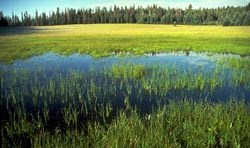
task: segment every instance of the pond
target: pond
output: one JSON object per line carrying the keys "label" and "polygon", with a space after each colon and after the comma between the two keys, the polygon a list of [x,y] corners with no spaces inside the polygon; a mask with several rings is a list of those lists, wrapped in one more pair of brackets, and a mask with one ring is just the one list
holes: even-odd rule
{"label": "pond", "polygon": [[53,53],[48,53],[39,56],[35,56],[25,60],[17,60],[11,64],[0,64],[1,74],[1,90],[3,119],[8,119],[10,111],[15,110],[15,106],[20,106],[29,113],[33,114],[45,109],[49,109],[51,122],[55,124],[59,117],[63,118],[62,112],[66,108],[74,108],[78,110],[82,113],[81,118],[95,118],[104,112],[108,114],[116,114],[121,109],[127,109],[136,107],[142,114],[151,112],[154,107],[166,104],[174,100],[191,99],[195,101],[222,102],[232,100],[241,100],[250,101],[250,78],[249,57],[242,58],[238,55],[202,54],[192,52],[187,55],[186,53],[170,53],[148,54],[138,56],[127,54],[96,58],[86,55],[76,54],[64,56]]}

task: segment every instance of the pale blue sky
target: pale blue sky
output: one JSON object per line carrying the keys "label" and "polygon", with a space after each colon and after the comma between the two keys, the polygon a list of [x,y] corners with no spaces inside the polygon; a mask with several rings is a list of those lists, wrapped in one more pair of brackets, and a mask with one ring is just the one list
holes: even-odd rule
{"label": "pale blue sky", "polygon": [[5,15],[7,15],[11,16],[12,12],[20,16],[21,12],[23,12],[27,10],[29,14],[34,15],[36,9],[40,12],[38,13],[44,12],[48,12],[52,10],[56,10],[58,6],[61,10],[65,8],[94,8],[97,6],[101,6],[101,7],[105,6],[109,8],[111,6],[115,5],[115,4],[119,6],[129,6],[133,5],[138,6],[144,6],[155,4],[162,7],[185,8],[190,4],[192,4],[194,8],[204,7],[209,8],[213,7],[230,6],[243,6],[247,5],[250,1],[250,0],[153,0],[100,0],[0,0],[0,10],[2,10],[3,11]]}

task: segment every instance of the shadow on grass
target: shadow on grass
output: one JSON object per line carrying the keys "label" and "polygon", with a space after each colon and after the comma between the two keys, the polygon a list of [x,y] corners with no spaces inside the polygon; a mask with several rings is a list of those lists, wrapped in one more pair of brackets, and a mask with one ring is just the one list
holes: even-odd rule
{"label": "shadow on grass", "polygon": [[38,31],[45,30],[49,30],[49,29],[34,27],[0,27],[0,36],[11,35],[24,34],[28,34],[37,33]]}

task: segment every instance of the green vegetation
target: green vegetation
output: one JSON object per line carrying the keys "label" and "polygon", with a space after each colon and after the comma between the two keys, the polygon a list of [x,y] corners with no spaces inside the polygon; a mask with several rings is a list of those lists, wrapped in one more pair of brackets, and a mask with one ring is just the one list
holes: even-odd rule
{"label": "green vegetation", "polygon": [[[1,135],[3,147],[130,147],[250,147],[250,106],[249,102],[250,78],[250,58],[232,58],[216,59],[215,69],[210,70],[202,66],[177,68],[177,65],[137,64],[132,62],[93,67],[85,71],[73,68],[64,69],[55,63],[45,68],[37,66],[26,68],[21,66],[14,68],[9,64],[0,64],[1,92]],[[188,53],[191,51],[213,53],[231,53],[243,56],[250,56],[250,27],[196,26],[179,25],[175,26],[165,25],[99,24],[95,25],[73,25],[42,27],[31,27],[15,28],[5,31],[1,30],[0,43],[0,63],[7,63],[37,55],[49,52],[68,55],[74,53],[89,54],[95,57],[127,53],[139,55],[146,53],[169,52],[183,51]]]}
{"label": "green vegetation", "polygon": [[116,24],[110,24],[100,25],[96,25],[77,25],[59,26],[26,28],[27,30],[32,29],[36,31],[18,34],[9,32],[0,36],[0,62],[11,62],[16,59],[20,59],[48,52],[53,52],[61,54],[82,53],[88,53],[94,56],[106,56],[115,53],[124,53],[129,52],[135,54],[140,54],[154,52],[188,51],[219,53],[230,53],[250,56],[249,44],[250,42],[250,27],[233,27],[211,26],[187,26],[179,25],[175,27],[171,25],[148,25]]}
{"label": "green vegetation", "polygon": [[26,11],[22,13],[21,19],[13,13],[11,17],[9,15],[4,18],[2,10],[0,13],[0,21],[3,17],[10,26],[38,26],[55,25],[78,24],[97,24],[101,23],[105,24],[109,23],[113,24],[114,23],[128,23],[151,24],[172,24],[175,22],[179,24],[206,25],[216,24],[235,25],[250,25],[250,16],[249,12],[250,8],[250,3],[245,7],[236,6],[212,8],[205,8],[193,9],[192,4],[188,5],[186,9],[176,8],[166,8],[159,6],[155,5],[144,7],[134,7],[136,6],[125,7],[114,5],[114,8],[100,7],[96,7],[95,9],[89,8],[73,9],[75,8],[66,8],[62,11],[58,6],[56,11],[51,10],[48,15],[44,12],[40,13],[36,10],[35,14],[30,14]]}
{"label": "green vegetation", "polygon": [[[131,110],[129,115],[125,111],[121,110],[116,118],[113,119],[110,124],[97,122],[89,123],[86,130],[67,128],[65,131],[57,128],[50,132],[46,130],[41,119],[33,119],[32,123],[29,122],[27,118],[24,117],[20,120],[16,119],[12,119],[10,123],[4,125],[3,128],[8,130],[7,136],[11,137],[16,134],[19,136],[24,135],[23,133],[28,133],[25,138],[31,141],[32,145],[35,147],[51,147],[55,146],[70,147],[249,147],[250,129],[250,117],[249,104],[247,105],[243,102],[233,102],[214,104],[207,102],[201,102],[195,103],[191,101],[183,100],[185,101],[172,102],[167,105],[157,108],[157,110],[142,117],[135,109]],[[10,138],[7,142],[4,135],[3,137],[4,147],[20,146],[20,142]]]}
{"label": "green vegetation", "polygon": [[[244,97],[236,98],[232,92],[231,100],[223,102],[209,101],[216,98],[207,97],[226,87],[232,89],[237,88],[248,91],[250,87],[249,67],[244,64],[249,63],[249,59],[230,59],[219,60],[214,71],[203,73],[203,66],[195,71],[190,68],[185,70],[176,68],[176,66],[148,65],[128,63],[118,63],[108,67],[93,67],[86,71],[72,69],[64,70],[59,69],[54,65],[47,69],[39,67],[35,69],[16,68],[2,67],[1,72],[1,93],[2,97],[1,104],[2,113],[1,122],[1,135],[4,147],[17,147],[22,146],[27,147],[31,145],[35,147],[51,147],[55,146],[76,147],[195,147],[249,147],[250,129],[250,105]],[[195,92],[199,97],[187,96],[186,92]],[[174,96],[168,96],[171,92]]]}
{"label": "green vegetation", "polygon": [[136,79],[139,79],[145,76],[146,74],[145,66],[143,65],[126,65],[126,66],[118,64],[119,65],[113,65],[111,70],[112,72],[113,77],[116,78],[122,78],[126,79],[128,77],[134,79],[132,78]]}

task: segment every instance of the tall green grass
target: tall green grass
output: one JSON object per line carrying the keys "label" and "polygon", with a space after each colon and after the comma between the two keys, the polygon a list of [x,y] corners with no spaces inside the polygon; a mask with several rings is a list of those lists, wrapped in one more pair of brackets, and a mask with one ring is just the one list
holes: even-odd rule
{"label": "tall green grass", "polygon": [[[249,90],[250,84],[249,69],[247,65],[247,59],[241,60],[224,59],[217,64],[215,70],[205,73],[201,67],[195,71],[191,68],[187,68],[185,72],[174,65],[150,65],[127,63],[118,63],[105,67],[92,67],[87,71],[72,69],[62,70],[54,65],[47,69],[36,67],[36,69],[3,67],[1,69],[1,132],[3,147],[85,147],[249,147],[250,129],[250,111],[249,98],[243,96],[238,98],[233,95],[229,98],[217,98],[225,101],[214,100],[210,97],[199,95],[200,94],[212,95],[226,87],[233,91],[235,87],[244,90]],[[198,94],[198,97],[187,96],[187,93]],[[231,69],[230,74],[227,69]],[[171,97],[167,96],[172,93]]]}
{"label": "tall green grass", "polygon": [[[56,128],[51,131],[45,130],[41,119],[35,119],[31,122],[24,116],[22,117],[18,115],[19,119],[12,119],[6,124],[2,126],[3,147],[18,147],[30,141],[31,145],[35,147],[56,147],[60,146],[65,147],[249,147],[250,143],[248,139],[250,138],[250,120],[249,116],[250,114],[249,105],[242,101],[234,101],[232,100],[226,103],[217,103],[215,104],[203,101],[199,102],[195,102],[187,99],[182,101],[173,101],[169,104],[156,107],[153,111],[148,114],[142,116],[135,108],[128,112],[124,110],[120,110],[118,114],[110,123],[90,122],[87,124],[86,129],[68,128],[64,129]],[[18,139],[17,137],[21,137],[23,139]]]}

